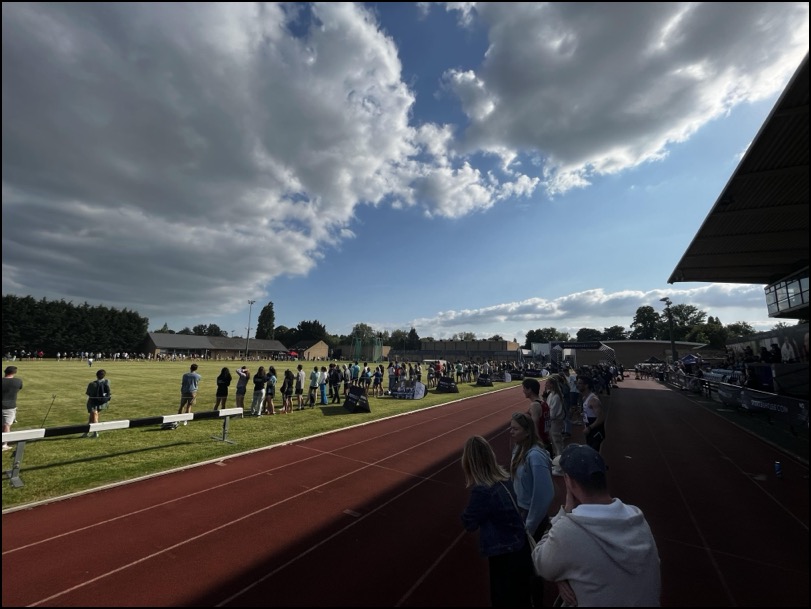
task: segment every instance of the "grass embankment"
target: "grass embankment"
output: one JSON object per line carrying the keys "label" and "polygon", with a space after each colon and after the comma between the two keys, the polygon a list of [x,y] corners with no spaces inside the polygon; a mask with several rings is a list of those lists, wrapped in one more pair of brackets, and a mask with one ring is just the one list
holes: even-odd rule
{"label": "grass embankment", "polygon": [[[173,431],[162,431],[158,426],[101,432],[99,439],[84,439],[78,434],[30,441],[26,443],[21,472],[23,488],[12,488],[5,475],[3,481],[3,509],[44,500],[272,445],[496,390],[520,383],[514,381],[487,388],[460,382],[458,394],[437,394],[432,388],[422,400],[405,400],[389,398],[369,398],[371,413],[350,413],[341,406],[319,406],[285,415],[231,419],[228,436],[235,444],[213,440],[212,436],[222,436],[222,420],[194,421]],[[192,362],[94,362],[92,369],[84,362],[47,360],[40,362],[17,361],[18,376],[25,384],[18,398],[18,420],[12,427],[13,431],[87,423],[85,388],[100,367],[106,369],[113,396],[109,409],[102,412],[100,421],[124,420],[174,414],[179,404],[181,378]],[[225,364],[233,371],[237,362],[198,361],[201,378],[196,411],[213,409],[217,375]],[[285,367],[295,370],[297,362],[274,362],[280,382]],[[11,469],[13,451],[3,452],[3,472]],[[226,407],[234,408],[235,376]],[[250,362],[251,372],[269,362]],[[314,363],[302,362],[308,377]],[[252,390],[250,383],[245,405],[249,409]],[[276,407],[281,402],[277,390]]]}

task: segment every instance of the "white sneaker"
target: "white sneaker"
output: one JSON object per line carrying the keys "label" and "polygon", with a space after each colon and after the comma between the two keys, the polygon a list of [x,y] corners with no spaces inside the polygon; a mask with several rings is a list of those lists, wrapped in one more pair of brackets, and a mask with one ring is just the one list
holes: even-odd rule
{"label": "white sneaker", "polygon": [[188,425],[188,421],[183,421],[183,425],[186,426]]}
{"label": "white sneaker", "polygon": [[12,449],[12,447],[7,444],[3,444],[2,447],[2,451],[7,451]]}

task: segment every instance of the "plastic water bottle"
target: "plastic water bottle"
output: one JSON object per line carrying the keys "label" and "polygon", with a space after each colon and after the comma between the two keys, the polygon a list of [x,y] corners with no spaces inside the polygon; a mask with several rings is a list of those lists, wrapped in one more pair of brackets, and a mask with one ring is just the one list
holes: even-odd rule
{"label": "plastic water bottle", "polygon": [[782,472],[782,465],[780,461],[775,461],[774,464],[775,474],[777,478],[781,478],[783,477]]}

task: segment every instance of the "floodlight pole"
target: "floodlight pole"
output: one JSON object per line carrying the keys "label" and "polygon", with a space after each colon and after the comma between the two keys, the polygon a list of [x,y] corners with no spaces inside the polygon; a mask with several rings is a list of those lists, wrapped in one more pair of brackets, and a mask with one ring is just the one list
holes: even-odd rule
{"label": "floodlight pole", "polygon": [[248,361],[249,346],[250,330],[251,320],[252,306],[255,302],[255,300],[248,300],[249,306],[249,313],[247,330],[246,337],[246,341],[245,360]]}
{"label": "floodlight pole", "polygon": [[665,310],[668,317],[669,327],[669,332],[671,347],[672,362],[674,366],[678,356],[675,345],[674,336],[673,317],[671,308],[672,302],[668,297],[665,297],[659,300],[662,302],[665,302]]}

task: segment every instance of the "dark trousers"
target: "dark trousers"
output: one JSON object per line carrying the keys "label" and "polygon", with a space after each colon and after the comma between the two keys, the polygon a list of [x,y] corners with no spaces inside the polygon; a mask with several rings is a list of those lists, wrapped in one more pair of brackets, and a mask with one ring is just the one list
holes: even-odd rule
{"label": "dark trousers", "polygon": [[520,551],[489,557],[489,570],[491,607],[531,607],[531,576],[535,574],[532,567],[529,546],[527,543]]}
{"label": "dark trousers", "polygon": [[[544,580],[536,574],[530,559],[530,571],[527,578],[530,593],[531,605],[534,607],[542,607],[544,594]],[[533,535],[533,539],[538,543],[550,526],[550,519],[547,515],[541,521]],[[524,522],[526,522],[528,511],[519,507],[519,512]]]}
{"label": "dark trousers", "polygon": [[[604,425],[590,427],[590,430],[586,434],[586,444],[595,450],[599,452],[602,441],[605,439],[605,430]],[[589,418],[589,425],[593,425],[593,423],[596,419]]]}

